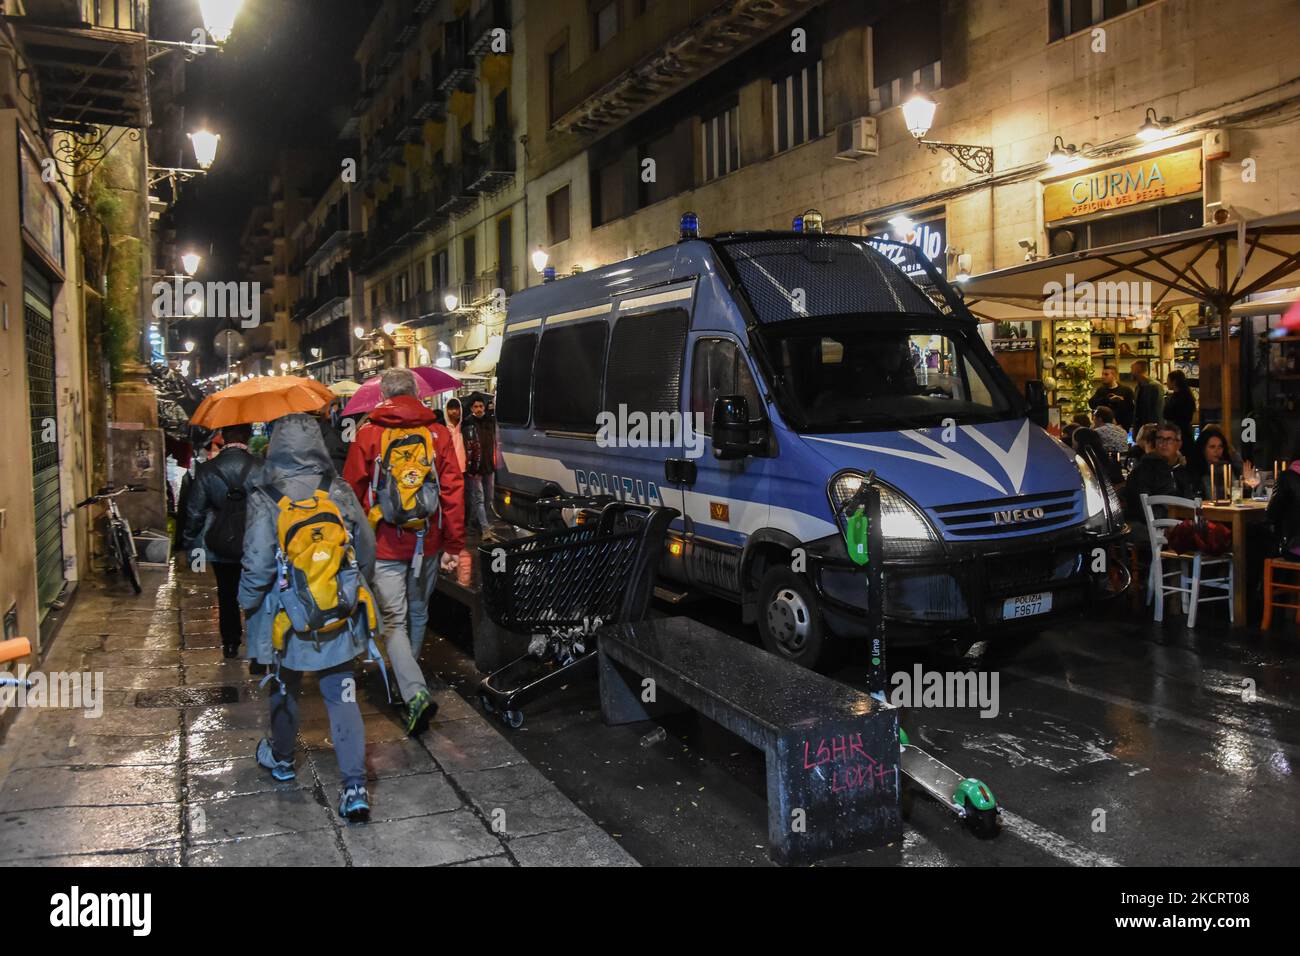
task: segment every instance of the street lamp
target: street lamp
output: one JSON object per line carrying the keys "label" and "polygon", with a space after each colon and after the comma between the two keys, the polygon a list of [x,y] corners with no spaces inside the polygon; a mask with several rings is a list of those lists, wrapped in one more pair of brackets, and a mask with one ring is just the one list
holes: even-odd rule
{"label": "street lamp", "polygon": [[200,10],[206,32],[217,44],[223,44],[228,40],[233,30],[233,24],[242,6],[243,0],[199,0]]}
{"label": "street lamp", "polygon": [[192,144],[199,167],[205,172],[209,170],[214,163],[217,151],[221,138],[220,134],[215,134],[207,130],[201,130],[187,134]]}
{"label": "street lamp", "polygon": [[188,340],[183,343],[183,347],[186,353],[192,353],[196,347],[196,343],[192,340]]}
{"label": "street lamp", "polygon": [[531,259],[533,266],[538,273],[542,273],[545,269],[549,261],[549,255],[539,246],[535,252],[533,252]]}
{"label": "street lamp", "polygon": [[1168,117],[1157,117],[1155,108],[1148,108],[1145,114],[1144,121],[1136,133],[1137,138],[1144,142],[1153,142],[1163,138],[1167,135],[1166,125],[1173,121]]}
{"label": "street lamp", "polygon": [[950,154],[968,171],[981,175],[990,175],[993,171],[993,151],[991,147],[929,140],[924,138],[932,126],[937,104],[919,91],[901,106],[903,117],[908,130],[920,146],[928,147],[931,152],[942,150]]}
{"label": "street lamp", "polygon": [[195,275],[200,267],[203,260],[201,255],[192,252],[181,255],[181,262],[187,276],[191,276]]}
{"label": "street lamp", "polygon": [[459,301],[456,295],[452,293],[447,293],[444,298],[444,304],[448,312],[455,312],[459,304]]}
{"label": "street lamp", "polygon": [[382,328],[385,334],[391,337],[394,335],[398,328],[397,324],[390,321],[383,324]]}
{"label": "street lamp", "polygon": [[202,316],[204,309],[204,302],[202,298],[196,296],[191,298],[186,302],[185,307],[190,316],[195,317]]}

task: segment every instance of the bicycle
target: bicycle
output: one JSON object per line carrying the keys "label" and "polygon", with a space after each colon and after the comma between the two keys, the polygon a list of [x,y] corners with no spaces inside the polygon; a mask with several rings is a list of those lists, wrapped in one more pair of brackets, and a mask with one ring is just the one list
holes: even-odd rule
{"label": "bicycle", "polygon": [[148,490],[139,486],[127,485],[116,489],[106,488],[99,493],[79,503],[78,508],[88,507],[97,504],[106,503],[108,507],[108,538],[117,561],[116,570],[120,570],[130,582],[136,595],[143,592],[137,565],[137,553],[129,523],[117,506],[116,498],[126,493],[135,493]]}

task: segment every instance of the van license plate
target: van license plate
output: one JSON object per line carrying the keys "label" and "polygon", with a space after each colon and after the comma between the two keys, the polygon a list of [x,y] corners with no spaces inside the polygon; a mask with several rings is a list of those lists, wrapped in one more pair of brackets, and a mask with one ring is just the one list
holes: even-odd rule
{"label": "van license plate", "polygon": [[1052,602],[1052,592],[1044,592],[1017,596],[1004,600],[1003,615],[1004,619],[1013,619],[1029,617],[1045,613],[1051,610]]}

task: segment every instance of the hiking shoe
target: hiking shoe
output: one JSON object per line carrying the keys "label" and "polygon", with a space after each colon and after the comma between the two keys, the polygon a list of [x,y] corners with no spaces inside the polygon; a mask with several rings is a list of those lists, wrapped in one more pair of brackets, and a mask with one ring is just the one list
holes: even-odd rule
{"label": "hiking shoe", "polygon": [[370,815],[370,808],[368,792],[364,786],[355,785],[345,789],[341,796],[339,808],[339,816],[351,822],[368,822]]}
{"label": "hiking shoe", "polygon": [[421,689],[413,696],[406,709],[406,731],[409,736],[416,736],[423,732],[432,718],[437,713],[437,705],[432,699],[427,689]]}
{"label": "hiking shoe", "polygon": [[258,765],[269,770],[273,778],[281,782],[291,781],[296,778],[296,772],[292,761],[282,761],[275,758],[270,740],[263,737],[259,742],[256,752],[256,758]]}

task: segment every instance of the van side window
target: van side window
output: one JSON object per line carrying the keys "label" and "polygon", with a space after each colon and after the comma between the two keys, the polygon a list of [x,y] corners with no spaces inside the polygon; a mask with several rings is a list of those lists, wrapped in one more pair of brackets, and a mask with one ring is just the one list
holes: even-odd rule
{"label": "van side window", "polygon": [[749,369],[735,342],[728,339],[702,339],[696,343],[691,386],[691,412],[702,414],[705,434],[711,435],[711,423],[714,402],[719,396],[740,395],[747,399],[751,420],[758,421],[764,418],[763,407],[758,391]]}
{"label": "van side window", "polygon": [[529,417],[531,384],[537,336],[534,332],[507,338],[502,346],[498,368],[498,389],[496,411],[498,420],[503,424],[514,425],[526,425]]}
{"label": "van side window", "polygon": [[617,414],[620,405],[626,405],[629,412],[679,412],[681,379],[688,323],[687,312],[679,309],[619,317],[614,327],[609,351],[605,408]]}
{"label": "van side window", "polygon": [[602,403],[602,371],[604,367],[608,325],[604,320],[544,329],[538,351],[534,391],[535,424],[542,429],[593,434],[597,431],[597,419]]}

